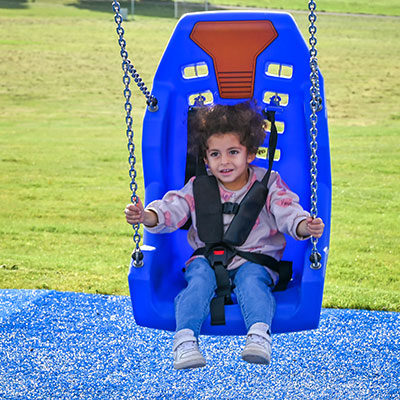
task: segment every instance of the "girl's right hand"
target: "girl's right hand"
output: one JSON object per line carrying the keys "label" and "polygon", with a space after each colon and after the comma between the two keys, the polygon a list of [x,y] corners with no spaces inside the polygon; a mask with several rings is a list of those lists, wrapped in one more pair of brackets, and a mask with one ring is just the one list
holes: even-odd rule
{"label": "girl's right hand", "polygon": [[139,223],[143,223],[144,221],[145,213],[144,208],[140,199],[137,196],[137,203],[136,205],[131,203],[127,205],[124,211],[126,217],[126,221],[130,224],[133,225]]}

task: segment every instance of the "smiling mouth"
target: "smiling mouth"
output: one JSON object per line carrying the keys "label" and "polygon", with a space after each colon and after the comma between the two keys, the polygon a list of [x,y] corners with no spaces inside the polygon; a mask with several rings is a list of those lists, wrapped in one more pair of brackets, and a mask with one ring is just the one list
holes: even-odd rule
{"label": "smiling mouth", "polygon": [[219,171],[221,172],[219,173],[224,174],[228,174],[232,172],[234,170],[232,169],[224,169]]}

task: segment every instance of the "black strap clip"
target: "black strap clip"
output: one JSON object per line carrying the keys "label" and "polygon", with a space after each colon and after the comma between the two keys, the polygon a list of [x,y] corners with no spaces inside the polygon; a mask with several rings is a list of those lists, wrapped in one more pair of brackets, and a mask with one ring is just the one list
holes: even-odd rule
{"label": "black strap clip", "polygon": [[222,204],[222,209],[224,214],[232,214],[236,215],[238,213],[239,209],[239,203],[227,202],[226,202]]}

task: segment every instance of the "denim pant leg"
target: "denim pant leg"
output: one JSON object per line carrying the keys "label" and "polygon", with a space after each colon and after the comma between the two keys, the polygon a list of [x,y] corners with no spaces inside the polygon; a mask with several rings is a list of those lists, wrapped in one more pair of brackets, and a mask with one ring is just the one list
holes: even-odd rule
{"label": "denim pant leg", "polygon": [[231,275],[235,286],[234,290],[248,331],[254,323],[261,322],[266,323],[270,328],[275,311],[275,299],[272,293],[273,281],[267,270],[263,266],[249,262],[247,262],[235,270],[233,270]]}
{"label": "denim pant leg", "polygon": [[196,258],[187,268],[185,275],[188,284],[187,287],[180,292],[175,299],[176,332],[182,329],[189,329],[193,330],[195,336],[198,337],[203,322],[209,313],[210,309],[210,303],[215,294],[216,286],[216,280],[214,271],[207,260],[203,258]]}

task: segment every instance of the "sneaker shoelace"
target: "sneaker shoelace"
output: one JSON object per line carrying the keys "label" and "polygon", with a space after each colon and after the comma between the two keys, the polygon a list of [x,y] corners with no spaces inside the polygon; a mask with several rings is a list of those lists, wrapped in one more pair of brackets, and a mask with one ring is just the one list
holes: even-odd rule
{"label": "sneaker shoelace", "polygon": [[255,343],[260,345],[265,346],[267,340],[261,336],[256,334],[250,334],[248,337],[250,343]]}
{"label": "sneaker shoelace", "polygon": [[197,350],[197,346],[195,341],[187,341],[180,344],[177,349],[177,352],[179,355],[180,356],[185,353],[188,352]]}

